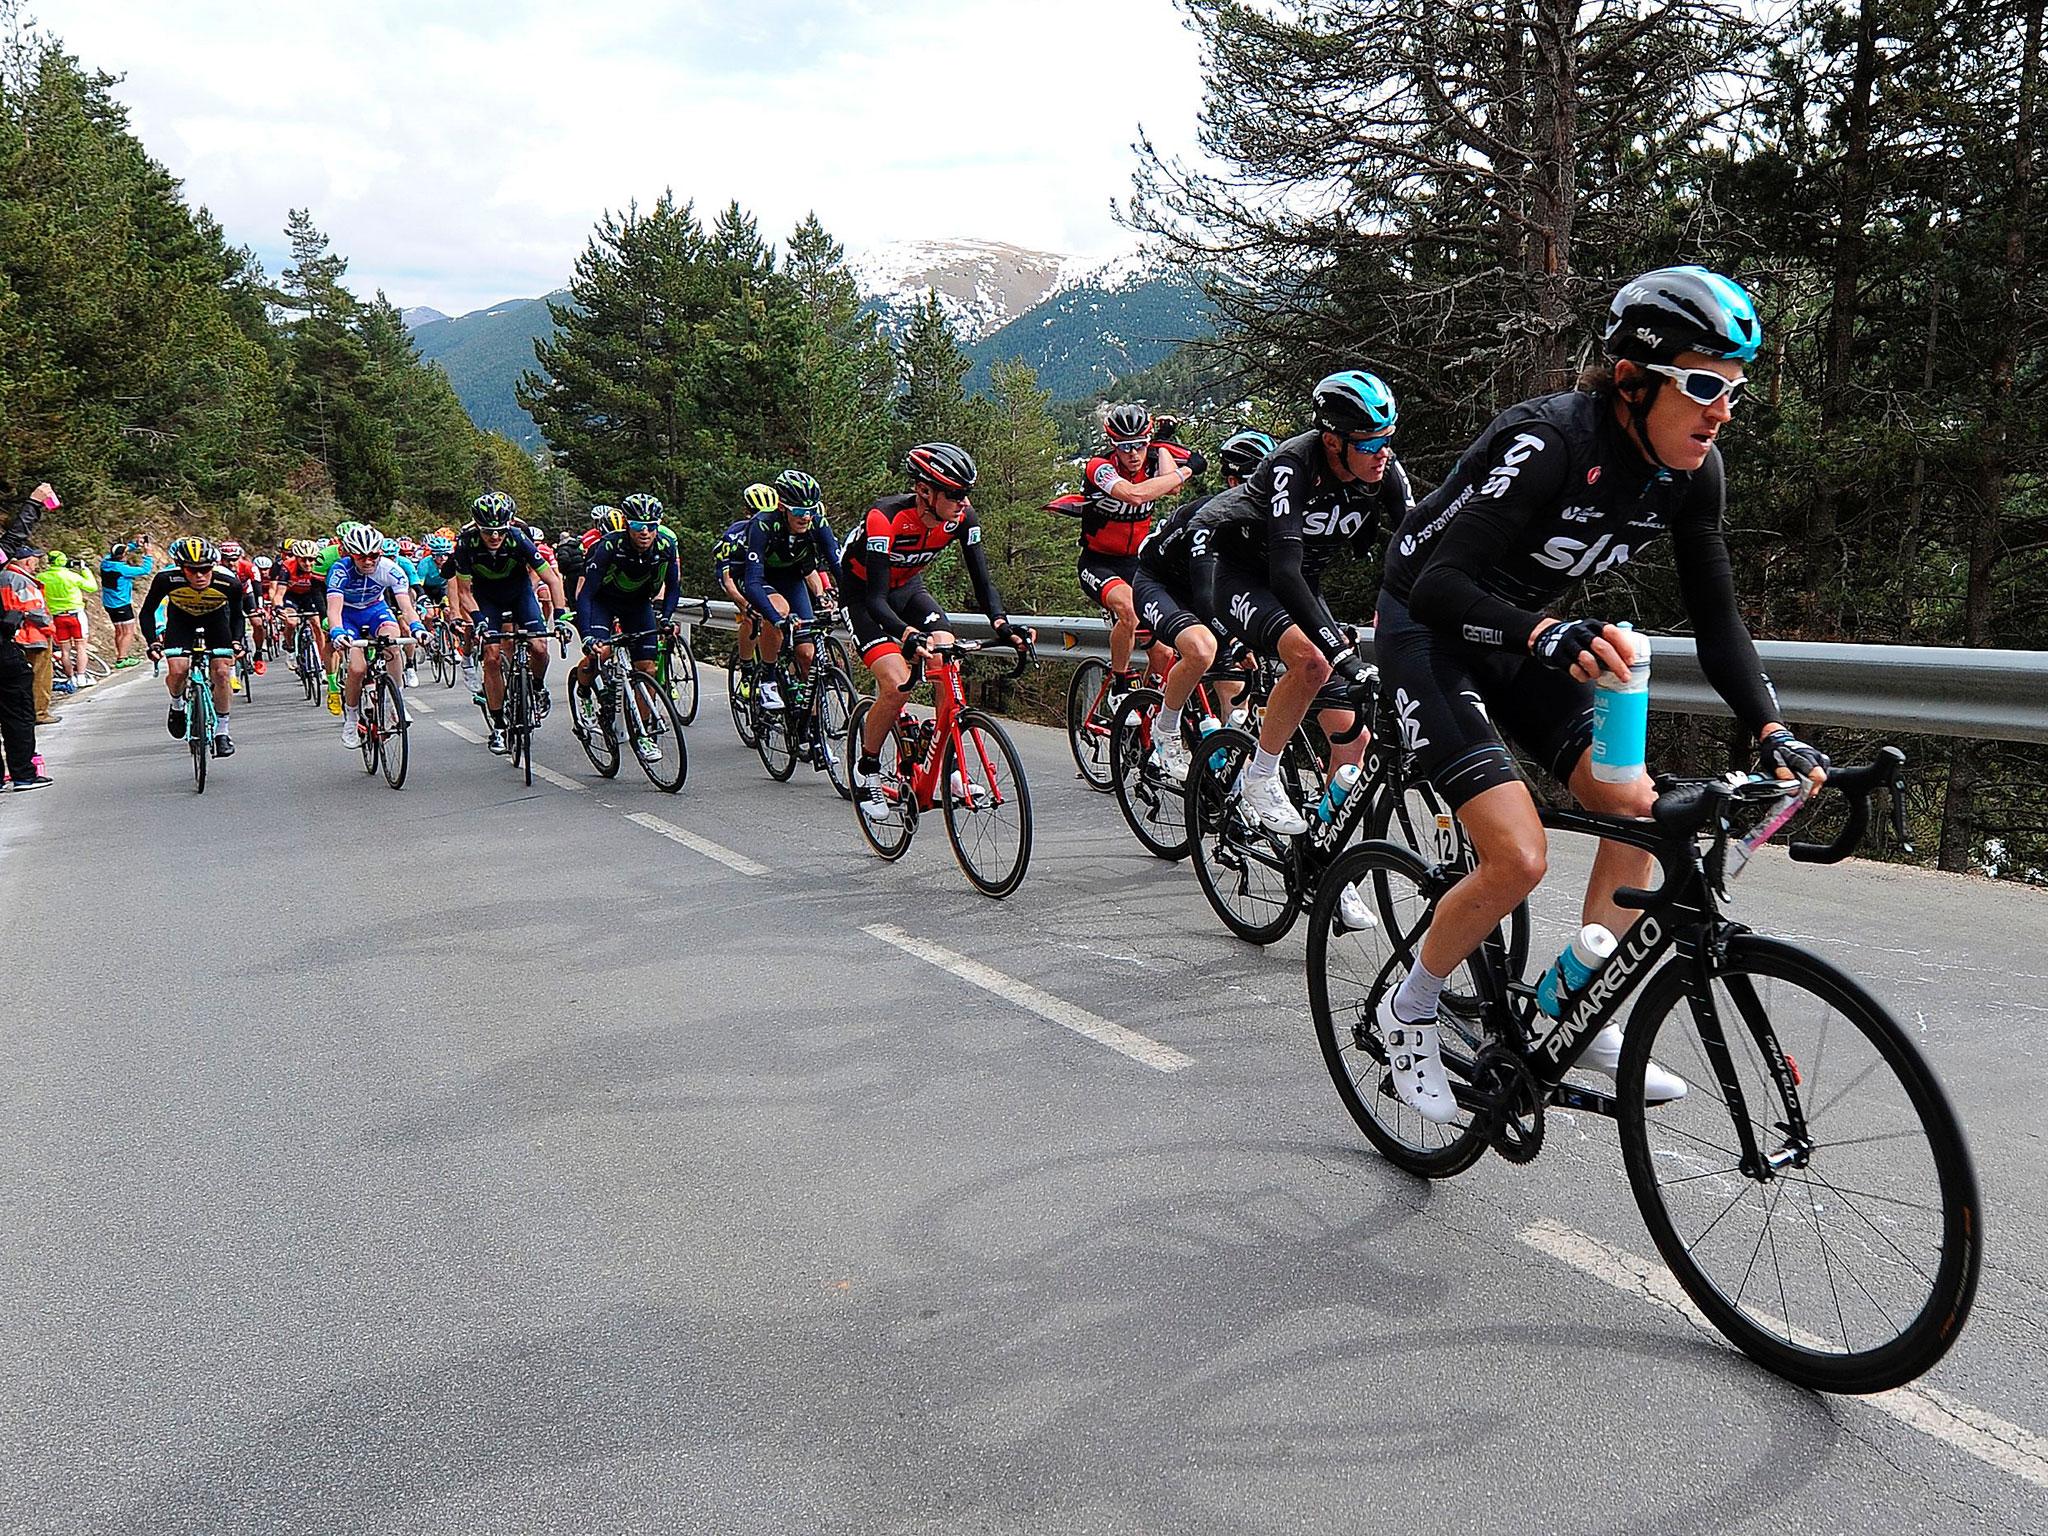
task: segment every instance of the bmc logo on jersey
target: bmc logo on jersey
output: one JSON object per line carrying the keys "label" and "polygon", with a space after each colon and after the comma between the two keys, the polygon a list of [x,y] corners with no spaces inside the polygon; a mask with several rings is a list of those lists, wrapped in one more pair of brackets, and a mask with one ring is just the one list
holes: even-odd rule
{"label": "bmc logo on jersey", "polygon": [[1547,541],[1542,551],[1533,556],[1536,562],[1548,568],[1566,573],[1575,578],[1610,569],[1626,562],[1632,552],[1627,544],[1611,544],[1613,536],[1608,533],[1590,545],[1583,541],[1564,537],[1553,538]]}
{"label": "bmc logo on jersey", "polygon": [[1348,538],[1356,534],[1365,521],[1367,514],[1363,509],[1347,508],[1343,503],[1335,503],[1329,506],[1317,508],[1311,511],[1304,520],[1304,536]]}
{"label": "bmc logo on jersey", "polygon": [[1529,433],[1520,433],[1516,438],[1479,492],[1481,496],[1497,499],[1505,494],[1519,474],[1522,466],[1545,446],[1543,438]]}

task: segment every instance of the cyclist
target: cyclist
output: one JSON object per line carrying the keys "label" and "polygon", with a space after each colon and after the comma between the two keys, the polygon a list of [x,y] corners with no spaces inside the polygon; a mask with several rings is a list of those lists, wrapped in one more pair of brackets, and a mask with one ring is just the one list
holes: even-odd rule
{"label": "cyclist", "polygon": [[750,503],[747,515],[727,526],[713,547],[714,575],[735,607],[735,622],[739,696],[744,700],[752,700],[758,667],[757,652],[757,618],[742,585],[747,561],[747,537],[755,514]]}
{"label": "cyclist", "polygon": [[324,598],[324,581],[313,574],[313,560],[319,548],[311,540],[288,541],[286,554],[278,569],[279,585],[285,610],[289,644],[295,646],[298,625],[310,622],[321,667],[324,673],[328,663],[324,626],[318,622]]}
{"label": "cyclist", "polygon": [[848,540],[841,561],[843,589],[850,595],[848,616],[864,659],[878,686],[859,746],[856,781],[864,790],[861,813],[876,821],[891,814],[880,775],[880,751],[895,725],[908,695],[913,661],[956,638],[946,628],[947,618],[924,587],[923,572],[949,544],[958,543],[979,605],[1002,642],[1023,650],[1031,638],[1011,627],[989,575],[979,523],[968,499],[978,471],[966,450],[945,441],[914,446],[905,457],[911,492],[879,498],[867,509],[858,540]]}
{"label": "cyclist", "polygon": [[[552,600],[556,629],[562,630],[568,620],[559,577],[524,531],[514,526],[516,504],[508,494],[493,491],[479,495],[471,505],[472,520],[456,537],[450,573],[451,604],[460,612],[472,615],[487,634],[506,630],[540,631],[544,625],[535,582],[542,582]],[[502,755],[507,749],[503,732],[504,675],[501,661],[502,641],[493,639],[484,646],[483,685],[490,723],[489,750]],[[545,685],[548,657],[546,638],[539,635],[528,643],[535,690],[535,722],[547,715],[549,702]]]}
{"label": "cyclist", "polygon": [[[675,534],[661,525],[662,504],[652,494],[638,493],[626,497],[622,508],[611,510],[607,522],[617,520],[589,550],[577,602],[577,626],[582,636],[583,658],[572,672],[572,703],[585,727],[596,724],[597,704],[594,693],[598,662],[609,655],[608,639],[616,630],[638,636],[631,643],[634,669],[652,675],[657,668],[658,640],[650,631],[671,627],[680,595],[679,543]],[[659,746],[649,741],[642,749],[658,759]],[[658,623],[652,606],[659,589],[661,609]]]}
{"label": "cyclist", "polygon": [[[338,648],[354,637],[372,635],[393,643],[400,638],[399,615],[404,617],[410,634],[417,638],[425,633],[412,599],[409,579],[395,558],[384,553],[386,542],[371,525],[357,524],[342,540],[343,557],[331,567],[327,579],[327,624],[330,643]],[[367,651],[349,647],[344,688],[343,743],[350,748],[360,746],[360,699],[367,668]],[[403,647],[392,643],[383,654],[388,674],[402,695],[410,671]]]}
{"label": "cyclist", "polygon": [[[745,591],[749,602],[768,622],[759,630],[759,656],[771,669],[779,656],[783,637],[781,622],[792,618],[806,622],[814,617],[813,590],[822,598],[830,589],[829,573],[837,568],[842,551],[822,515],[822,490],[815,478],[801,470],[784,470],[771,486],[749,486],[748,501],[756,508],[746,533]],[[796,647],[797,672],[807,677],[815,660],[815,645],[808,640]],[[779,709],[783,703],[771,671],[760,683],[762,704]],[[758,503],[754,498],[759,492],[767,493]]]}
{"label": "cyclist", "polygon": [[[1312,391],[1316,427],[1277,446],[1244,483],[1209,500],[1190,520],[1190,561],[1196,609],[1213,622],[1227,622],[1256,653],[1281,661],[1286,670],[1267,702],[1255,755],[1245,769],[1242,802],[1247,814],[1278,835],[1293,836],[1306,830],[1306,820],[1288,798],[1278,773],[1280,754],[1333,674],[1355,687],[1369,675],[1350,637],[1334,620],[1320,592],[1319,572],[1339,552],[1372,553],[1381,521],[1394,526],[1411,505],[1407,478],[1392,454],[1398,407],[1387,385],[1374,374],[1349,369],[1323,378]],[[1368,742],[1364,733],[1331,751],[1330,769],[1361,761]],[[1350,711],[1325,709],[1320,719],[1332,735],[1350,728]],[[1365,914],[1361,903],[1347,903],[1346,922]]]}
{"label": "cyclist", "polygon": [[[1155,724],[1154,741],[1162,769],[1176,782],[1185,781],[1192,757],[1180,738],[1183,709],[1204,674],[1214,665],[1220,636],[1194,610],[1189,556],[1193,519],[1211,498],[1207,497],[1182,505],[1148,535],[1139,552],[1131,578],[1132,594],[1140,621],[1152,631],[1157,646],[1169,648],[1177,657],[1163,676],[1162,701]],[[1242,483],[1275,448],[1273,438],[1261,432],[1243,431],[1226,440],[1217,453],[1227,491]],[[1221,702],[1235,695],[1237,684],[1219,685]]]}
{"label": "cyclist", "polygon": [[1181,490],[1206,466],[1201,454],[1154,441],[1154,420],[1142,405],[1124,402],[1109,409],[1104,429],[1109,451],[1086,462],[1079,514],[1081,523],[1077,573],[1084,592],[1110,614],[1113,622],[1110,644],[1110,708],[1135,684],[1137,674],[1129,667],[1139,622],[1131,582],[1139,549],[1152,525],[1152,504]]}
{"label": "cyclist", "polygon": [[[1430,1120],[1447,1121],[1457,1112],[1442,1066],[1435,1005],[1444,980],[1543,878],[1547,843],[1533,798],[1502,741],[1507,736],[1566,785],[1585,809],[1606,814],[1647,816],[1656,798],[1650,777],[1605,784],[1590,772],[1593,683],[1603,670],[1628,676],[1627,637],[1564,601],[1583,577],[1619,566],[1667,531],[1702,670],[1781,776],[1822,781],[1828,759],[1781,724],[1776,700],[1737,605],[1723,526],[1725,487],[1717,439],[1744,391],[1743,364],[1757,356],[1761,328],[1748,293],[1730,279],[1695,265],[1657,269],[1625,285],[1612,300],[1603,335],[1607,367],[1587,374],[1579,389],[1530,399],[1502,412],[1460,459],[1449,478],[1410,514],[1391,548],[1378,607],[1377,649],[1411,751],[1461,820],[1478,864],[1440,900],[1414,967],[1382,1001],[1378,1018],[1401,1098]],[[1623,934],[1636,915],[1614,905],[1616,887],[1649,885],[1653,856],[1615,843],[1599,845],[1580,919]],[[1618,1063],[1622,1031],[1613,1024],[1596,1037],[1579,1064],[1612,1074]],[[1685,1082],[1652,1063],[1644,1089],[1653,1103],[1683,1096]]]}
{"label": "cyclist", "polygon": [[[165,660],[165,676],[171,702],[167,727],[173,738],[184,738],[188,724],[184,693],[195,651],[239,650],[245,642],[247,615],[242,592],[231,571],[221,566],[222,550],[206,539],[188,536],[174,541],[169,550],[170,566],[154,575],[141,605],[141,623],[150,659]],[[236,751],[229,735],[233,656],[209,656],[216,724],[212,751],[216,757],[229,757]],[[185,650],[186,655],[164,658],[165,648]],[[158,617],[160,604],[164,615],[160,631]]]}

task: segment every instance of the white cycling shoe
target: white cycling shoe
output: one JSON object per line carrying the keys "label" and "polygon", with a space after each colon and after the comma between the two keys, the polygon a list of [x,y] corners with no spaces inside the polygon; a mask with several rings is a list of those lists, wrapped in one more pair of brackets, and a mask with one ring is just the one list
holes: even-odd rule
{"label": "white cycling shoe", "polygon": [[345,718],[342,730],[342,741],[346,748],[359,748],[361,744],[361,736],[358,721],[352,718]]}
{"label": "white cycling shoe", "polygon": [[[1612,1077],[1616,1075],[1624,1037],[1620,1025],[1610,1023],[1593,1037],[1576,1063],[1577,1067]],[[1646,1064],[1644,1079],[1644,1102],[1651,1105],[1673,1102],[1686,1096],[1688,1089],[1683,1079],[1652,1060]]]}
{"label": "white cycling shoe", "polygon": [[1338,906],[1339,918],[1345,930],[1359,930],[1375,926],[1375,919],[1358,883],[1352,883],[1344,888],[1339,897]]}
{"label": "white cycling shoe", "polygon": [[1376,1023],[1387,1053],[1391,1081],[1399,1098],[1431,1123],[1446,1124],[1455,1119],[1460,1110],[1450,1086],[1441,1056],[1440,1025],[1433,1021],[1417,1024],[1401,1023],[1393,1012],[1391,988],[1381,999],[1376,1012]]}
{"label": "white cycling shoe", "polygon": [[1248,773],[1243,777],[1240,803],[1249,816],[1266,829],[1280,836],[1295,836],[1307,831],[1307,821],[1288,798],[1278,774],[1255,779]]}
{"label": "white cycling shoe", "polygon": [[419,673],[415,666],[409,665],[404,668],[403,675],[403,687],[408,688],[416,688],[419,684]]}
{"label": "white cycling shoe", "polygon": [[[893,813],[894,809],[886,794],[880,772],[867,776],[858,786],[861,796],[859,807],[861,814],[872,822],[886,821]],[[856,778],[861,779],[857,771]]]}
{"label": "white cycling shoe", "polygon": [[1185,744],[1177,736],[1161,735],[1155,742],[1154,749],[1160,770],[1166,778],[1175,783],[1185,783],[1192,766],[1192,756]]}
{"label": "white cycling shoe", "polygon": [[775,682],[764,678],[759,685],[759,700],[764,708],[773,710],[783,708],[783,699]]}

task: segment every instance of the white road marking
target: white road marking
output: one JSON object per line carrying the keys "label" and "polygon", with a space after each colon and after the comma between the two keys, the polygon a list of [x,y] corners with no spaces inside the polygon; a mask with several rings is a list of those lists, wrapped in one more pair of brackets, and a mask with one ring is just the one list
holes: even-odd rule
{"label": "white road marking", "polygon": [[1167,1045],[1130,1030],[1013,977],[888,924],[870,924],[862,930],[958,978],[1156,1070],[1171,1073],[1193,1065],[1192,1059]]}
{"label": "white road marking", "polygon": [[655,815],[643,812],[626,813],[626,819],[718,862],[742,874],[757,877],[771,873],[769,868]]}
{"label": "white road marking", "polygon": [[537,763],[533,767],[534,775],[560,788],[580,792],[587,791],[587,785]]}
{"label": "white road marking", "polygon": [[[1952,1446],[1994,1468],[2048,1490],[2048,1440],[1933,1387],[1907,1386],[1878,1394],[1836,1399],[1845,1404],[1863,1404],[1914,1430]],[[1667,1268],[1545,1218],[1520,1231],[1520,1241],[1620,1291],[1668,1307],[1713,1333],[1712,1326],[1694,1305]],[[1810,1345],[1822,1341],[1793,1329],[1792,1337]]]}
{"label": "white road marking", "polygon": [[409,692],[406,697],[406,706],[410,712],[431,716],[439,712],[423,701],[414,697]]}
{"label": "white road marking", "polygon": [[486,738],[463,725],[453,721],[442,720],[437,722],[442,728],[473,744],[483,744]]}

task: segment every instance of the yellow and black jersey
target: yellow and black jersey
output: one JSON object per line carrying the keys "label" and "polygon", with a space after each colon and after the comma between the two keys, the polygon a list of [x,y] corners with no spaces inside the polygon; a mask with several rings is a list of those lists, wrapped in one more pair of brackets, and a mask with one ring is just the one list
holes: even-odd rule
{"label": "yellow and black jersey", "polygon": [[156,573],[138,609],[146,637],[154,642],[157,635],[156,616],[160,604],[171,614],[190,620],[213,621],[215,615],[225,615],[232,634],[239,636],[245,628],[246,606],[244,591],[231,570],[216,565],[209,580],[203,586],[190,581],[182,569],[174,566]]}

